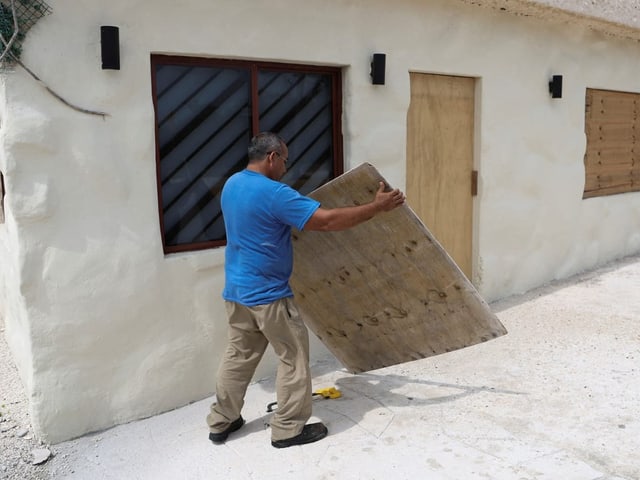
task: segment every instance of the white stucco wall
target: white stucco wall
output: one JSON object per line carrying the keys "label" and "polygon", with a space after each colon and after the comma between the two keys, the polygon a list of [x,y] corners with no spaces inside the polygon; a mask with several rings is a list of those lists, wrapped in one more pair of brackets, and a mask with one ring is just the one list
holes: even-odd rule
{"label": "white stucco wall", "polygon": [[[110,113],[105,119],[74,112],[57,101],[20,69],[7,77],[2,112],[2,151],[7,184],[7,225],[0,225],[0,263],[13,267],[15,276],[1,275],[2,299],[14,306],[3,307],[9,340],[30,393],[34,424],[39,434],[54,442],[182,405],[212,394],[217,362],[227,341],[224,308],[220,295],[223,284],[223,249],[163,256],[160,235],[155,177],[155,145],[149,59],[151,52],[336,65],[344,67],[344,148],[346,169],[365,161],[374,164],[393,186],[405,187],[406,127],[410,71],[478,77],[476,166],[480,172],[480,188],[475,207],[475,283],[488,301],[506,296],[640,250],[640,192],[582,201],[585,88],[590,87],[639,92],[640,60],[638,43],[601,35],[578,25],[554,24],[446,0],[360,0],[323,2],[322,7],[291,0],[259,2],[245,0],[135,1],[49,0],[54,12],[30,31],[22,58],[56,91],[77,105]],[[100,70],[99,26],[120,26],[121,71]],[[387,85],[371,86],[369,75],[370,53],[387,52]],[[551,100],[546,86],[552,73],[565,75],[563,99]],[[272,356],[262,365],[259,375],[271,373]],[[313,355],[323,356],[327,352],[316,342]]]}
{"label": "white stucco wall", "polygon": [[[25,260],[26,249],[22,248],[19,241],[17,224],[12,216],[5,214],[4,223],[0,223],[0,327],[3,327],[5,336],[10,345],[17,364],[21,366],[19,370],[24,384],[28,390],[32,387],[32,354],[30,328],[25,302],[20,292],[21,278],[21,266]],[[5,189],[12,188],[10,182],[15,171],[15,164],[7,159],[4,147],[8,134],[6,91],[5,78],[0,77],[0,170],[3,174],[5,185]]]}

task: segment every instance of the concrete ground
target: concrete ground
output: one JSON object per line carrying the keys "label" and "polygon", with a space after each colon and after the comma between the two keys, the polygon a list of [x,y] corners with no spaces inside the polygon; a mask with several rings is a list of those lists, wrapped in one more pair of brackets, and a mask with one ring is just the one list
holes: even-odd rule
{"label": "concrete ground", "polygon": [[211,398],[168,413],[55,446],[55,456],[47,463],[53,479],[238,479],[408,479],[603,480],[640,480],[640,256],[633,256],[588,273],[491,305],[510,333],[504,337],[458,351],[365,374],[350,375],[333,358],[313,365],[314,389],[336,386],[342,393],[341,399],[314,399],[314,415],[328,424],[329,437],[317,443],[280,450],[271,447],[266,405],[276,399],[272,379],[250,386],[243,415],[248,423],[219,447],[208,442],[205,418]]}

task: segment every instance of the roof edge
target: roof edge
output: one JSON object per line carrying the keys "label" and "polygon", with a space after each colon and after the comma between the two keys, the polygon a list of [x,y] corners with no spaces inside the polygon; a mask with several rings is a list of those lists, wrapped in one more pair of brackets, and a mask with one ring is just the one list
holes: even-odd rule
{"label": "roof edge", "polygon": [[608,2],[589,3],[576,0],[458,0],[463,3],[496,10],[514,15],[532,17],[555,23],[576,23],[593,30],[617,37],[640,41],[640,24],[637,19],[640,15],[640,6],[619,2],[612,4]]}

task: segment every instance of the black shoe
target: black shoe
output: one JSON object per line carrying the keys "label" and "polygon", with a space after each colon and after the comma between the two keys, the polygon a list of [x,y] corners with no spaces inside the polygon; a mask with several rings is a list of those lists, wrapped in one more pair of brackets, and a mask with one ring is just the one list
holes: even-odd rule
{"label": "black shoe", "polygon": [[230,433],[234,432],[240,429],[244,424],[244,420],[241,415],[240,417],[229,425],[229,427],[222,432],[218,433],[214,433],[210,432],[209,435],[209,440],[216,444],[224,443],[228,437]]}
{"label": "black shoe", "polygon": [[328,435],[328,429],[323,423],[315,423],[313,424],[304,425],[302,432],[298,435],[292,438],[274,441],[271,442],[273,447],[280,448],[284,448],[296,445],[301,445],[311,443],[322,439]]}

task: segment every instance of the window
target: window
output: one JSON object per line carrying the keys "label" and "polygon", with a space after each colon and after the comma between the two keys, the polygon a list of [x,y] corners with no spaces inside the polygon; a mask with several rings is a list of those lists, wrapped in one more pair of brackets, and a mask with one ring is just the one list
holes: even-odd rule
{"label": "window", "polygon": [[341,137],[341,74],[338,68],[151,55],[152,83],[156,122],[157,174],[160,221],[165,253],[208,248],[225,244],[225,231],[220,205],[221,188],[228,177],[246,166],[248,144],[252,136],[261,131],[274,131],[286,141],[289,149],[288,172],[282,180],[305,195],[343,172]]}
{"label": "window", "polygon": [[585,128],[587,140],[585,159],[585,185],[583,198],[587,198],[636,191],[640,191],[640,94],[590,89],[586,89]]}

